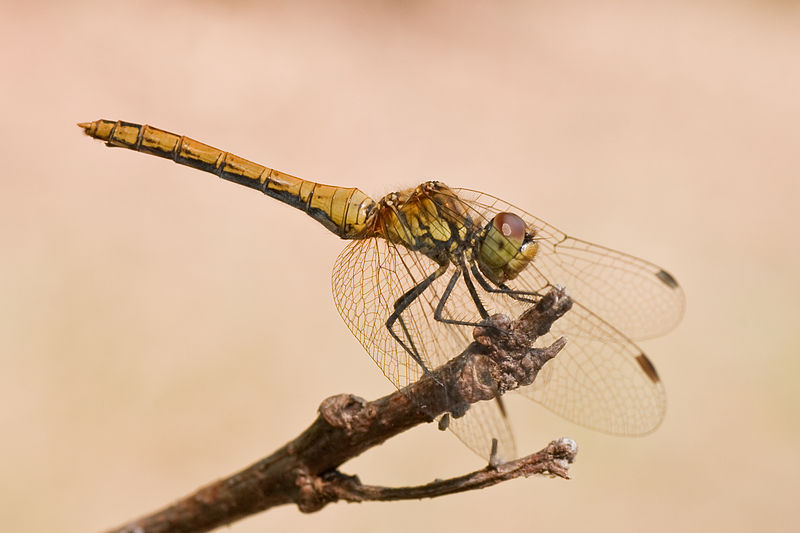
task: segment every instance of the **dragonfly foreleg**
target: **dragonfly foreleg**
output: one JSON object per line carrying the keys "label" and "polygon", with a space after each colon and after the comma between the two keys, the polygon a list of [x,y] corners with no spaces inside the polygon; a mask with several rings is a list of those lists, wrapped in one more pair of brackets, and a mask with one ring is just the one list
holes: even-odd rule
{"label": "dragonfly foreleg", "polygon": [[537,300],[532,299],[531,297],[542,297],[538,292],[524,291],[520,291],[512,289],[505,284],[501,284],[497,287],[493,287],[488,280],[484,278],[475,264],[471,264],[471,270],[478,284],[486,291],[492,293],[498,293],[505,294],[518,301],[534,304]]}

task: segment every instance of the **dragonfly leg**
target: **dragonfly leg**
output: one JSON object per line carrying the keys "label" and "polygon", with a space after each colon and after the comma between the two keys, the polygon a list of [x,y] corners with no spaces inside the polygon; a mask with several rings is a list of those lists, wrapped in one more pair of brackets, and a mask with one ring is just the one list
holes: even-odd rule
{"label": "dragonfly leg", "polygon": [[[475,326],[479,324],[471,322],[447,319],[442,316],[442,312],[445,304],[461,274],[461,270],[459,268],[452,276],[444,293],[438,304],[434,314],[435,319],[442,322],[450,324],[461,325]],[[507,418],[507,412],[502,398],[498,394],[495,399],[501,414],[505,418]],[[480,285],[483,285],[478,277]],[[477,302],[479,302],[475,296]],[[482,304],[480,308],[482,309]]]}
{"label": "dragonfly leg", "polygon": [[399,336],[393,333],[391,328],[393,324],[391,325],[387,323],[387,326],[395,338],[420,366],[425,374],[431,373],[425,364],[417,348],[402,316],[402,314],[397,314],[397,320],[400,325],[403,334],[409,345],[406,345],[399,337]]}
{"label": "dragonfly leg", "polygon": [[466,266],[462,258],[460,262],[460,266],[464,276],[464,281],[480,315],[483,320],[488,320],[489,315],[482,303],[466,268]]}
{"label": "dragonfly leg", "polygon": [[542,297],[538,292],[520,291],[512,289],[505,284],[501,284],[497,287],[493,287],[488,280],[485,279],[475,264],[471,264],[471,270],[478,284],[486,291],[492,293],[499,293],[506,294],[515,300],[533,304],[537,301],[529,297]]}
{"label": "dragonfly leg", "polygon": [[[476,322],[466,321],[444,318],[443,313],[444,307],[462,273],[464,274],[464,280],[477,309],[483,320],[489,319],[489,315],[479,298],[478,294],[472,281],[466,270],[466,266],[462,264],[462,268],[457,269],[454,273],[437,305],[434,315],[436,320],[444,323],[456,325],[471,326],[480,325]],[[505,294],[516,300],[528,303],[536,303],[536,298],[541,297],[540,293],[527,291],[519,291],[512,289],[504,284],[501,284],[497,287],[492,286],[489,281],[485,279],[478,269],[474,262],[471,266],[472,273],[481,288],[488,292]]]}
{"label": "dragonfly leg", "polygon": [[444,317],[443,314],[444,307],[461,275],[461,270],[457,269],[452,276],[445,290],[438,303],[434,313],[434,318],[438,321],[448,324],[466,326],[475,326],[480,324],[475,322],[450,319]]}
{"label": "dragonfly leg", "polygon": [[[394,304],[394,311],[388,318],[385,324],[391,335],[406,351],[422,369],[427,375],[430,371],[425,364],[417,348],[402,316],[402,314],[436,279],[446,272],[448,265],[444,264],[434,272],[418,284],[402,295]],[[394,331],[394,326],[395,322],[399,322],[403,335],[407,342],[402,339],[400,335]]]}

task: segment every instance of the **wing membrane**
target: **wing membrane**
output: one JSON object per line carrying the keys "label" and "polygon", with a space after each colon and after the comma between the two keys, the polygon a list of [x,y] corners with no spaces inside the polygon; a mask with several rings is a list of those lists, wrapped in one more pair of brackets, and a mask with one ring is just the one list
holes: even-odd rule
{"label": "wing membrane", "polygon": [[537,344],[549,345],[561,335],[567,338],[567,345],[553,360],[547,363],[530,386],[518,389],[519,393],[542,404],[563,417],[590,428],[617,435],[639,435],[649,433],[661,423],[666,409],[666,399],[663,385],[641,349],[592,312],[575,301],[572,309],[554,324],[549,333],[538,340]]}
{"label": "wing membrane", "polygon": [[483,218],[490,219],[498,212],[512,212],[523,218],[529,226],[535,228],[539,251],[531,267],[521,273],[516,285],[512,282],[510,286],[540,287],[548,284],[564,286],[575,300],[606,320],[632,339],[645,339],[661,335],[673,329],[681,319],[684,309],[684,294],[673,277],[659,266],[634,256],[572,237],[532,215],[495,197],[477,191],[458,189],[457,194]]}
{"label": "wing membrane", "polygon": [[[333,293],[336,306],[348,326],[386,376],[396,387],[401,388],[422,377],[422,369],[405,350],[390,334],[385,324],[397,299],[437,269],[438,265],[426,257],[378,238],[350,242],[337,259],[333,272]],[[452,267],[447,274],[439,278],[410,305],[402,315],[411,338],[427,367],[436,368],[462,352],[472,340],[470,327],[454,327],[434,320],[434,311],[453,271]],[[495,402],[482,402],[472,406],[463,417],[451,420],[449,427],[461,441],[482,457],[489,457],[492,438],[498,439],[498,456],[505,459],[516,458],[514,441],[507,419],[501,415]],[[475,305],[460,282],[448,302],[444,313],[450,318],[465,317]],[[396,323],[395,331],[400,333],[400,326]]]}

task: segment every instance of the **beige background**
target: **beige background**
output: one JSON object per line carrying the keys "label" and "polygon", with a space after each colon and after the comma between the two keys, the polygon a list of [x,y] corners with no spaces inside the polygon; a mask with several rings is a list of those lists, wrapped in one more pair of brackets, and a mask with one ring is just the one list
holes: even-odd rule
{"label": "beige background", "polygon": [[[673,2],[665,6],[635,2],[541,2],[185,3],[100,2],[4,5],[0,19],[3,175],[0,179],[0,515],[5,531],[94,531],[144,513],[269,453],[308,425],[321,399],[342,391],[376,398],[392,389],[338,318],[330,296],[329,271],[343,244],[302,214],[263,196],[192,170],[123,150],[109,150],[81,135],[74,122],[104,118],[145,122],[187,135],[302,177],[361,188],[374,196],[433,177],[496,194],[581,237],[646,257],[668,268],[686,288],[688,307],[683,324],[668,337],[643,343],[667,384],[669,414],[657,433],[642,439],[619,439],[576,427],[523,400],[511,404],[520,450],[533,451],[561,434],[574,437],[582,448],[571,480],[521,479],[487,490],[422,502],[331,506],[310,516],[288,506],[237,523],[232,532],[289,530],[350,531],[715,531],[791,530],[796,524],[800,446],[798,332],[800,85],[800,13],[794,2]],[[398,485],[463,473],[483,464],[453,437],[424,426],[343,466],[366,482]]]}

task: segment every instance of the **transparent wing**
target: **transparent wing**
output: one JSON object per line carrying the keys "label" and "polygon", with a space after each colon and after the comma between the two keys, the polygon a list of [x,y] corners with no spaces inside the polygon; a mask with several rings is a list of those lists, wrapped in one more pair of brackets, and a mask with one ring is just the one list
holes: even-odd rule
{"label": "transparent wing", "polygon": [[[400,389],[421,377],[422,369],[398,342],[391,336],[385,324],[394,309],[394,303],[407,291],[438,269],[438,264],[426,257],[378,238],[351,241],[338,257],[333,270],[332,288],[336,306],[351,331],[394,385]],[[434,319],[434,311],[454,269],[451,268],[416,299],[402,314],[410,338],[428,368],[435,368],[462,352],[472,341],[471,328],[446,325]],[[498,456],[505,459],[517,457],[512,434],[506,418],[502,416],[495,402],[481,402],[471,407],[463,417],[451,420],[449,427],[463,443],[484,458],[489,458],[492,438],[498,439]],[[448,301],[446,312],[452,319],[474,314],[475,305],[460,282]],[[404,338],[399,321],[393,329]]]}
{"label": "transparent wing", "polygon": [[507,419],[500,410],[497,401],[482,401],[471,405],[465,416],[450,421],[449,429],[468,447],[485,460],[491,456],[492,438],[498,438],[497,458],[504,461],[508,461],[517,458],[513,435]]}
{"label": "transparent wing", "polygon": [[[546,364],[532,385],[518,391],[560,415],[584,426],[613,434],[638,435],[650,432],[662,422],[666,406],[664,388],[653,365],[639,347],[587,305],[586,301],[599,304],[616,318],[628,319],[629,326],[636,313],[611,307],[603,298],[616,295],[619,307],[634,305],[640,314],[649,309],[662,309],[661,319],[677,321],[683,309],[683,295],[676,283],[666,284],[654,272],[664,271],[651,264],[625,254],[586,243],[587,254],[573,254],[555,245],[570,241],[564,234],[513,206],[479,193],[459,191],[459,195],[475,225],[482,227],[499,211],[515,212],[536,229],[541,248],[533,262],[514,280],[507,284],[513,289],[541,294],[556,284],[564,286],[574,302],[573,308],[553,324],[550,333],[537,340],[538,346],[547,346],[563,335],[568,342],[556,358]],[[491,313],[502,313],[516,318],[530,304],[518,301],[503,293],[481,291],[481,300]],[[479,320],[473,303],[468,301],[461,308],[462,316],[472,310],[467,320]],[[640,320],[639,326],[656,325],[647,320]],[[654,305],[648,298],[662,299],[661,305]]]}
{"label": "transparent wing", "polygon": [[563,417],[590,428],[617,435],[639,435],[649,433],[661,423],[666,409],[666,400],[664,388],[652,364],[640,348],[611,326],[576,301],[571,310],[552,325],[551,332],[537,340],[537,344],[548,345],[561,336],[567,337],[566,346],[554,359],[546,364],[531,386],[518,389],[519,393],[536,401]]}
{"label": "transparent wing", "polygon": [[474,190],[456,189],[458,196],[482,218],[488,221],[498,212],[512,212],[524,219],[529,227],[535,228],[536,238],[539,242],[539,251],[531,266],[522,272],[515,284],[538,289],[549,284],[564,286],[575,300],[601,317],[632,339],[645,339],[664,334],[675,327],[683,315],[685,303],[683,292],[675,279],[665,270],[654,264],[634,256],[572,237],[532,215],[495,197]]}

